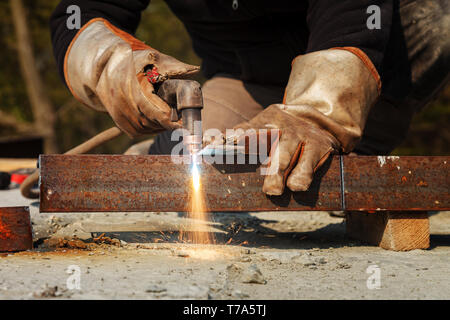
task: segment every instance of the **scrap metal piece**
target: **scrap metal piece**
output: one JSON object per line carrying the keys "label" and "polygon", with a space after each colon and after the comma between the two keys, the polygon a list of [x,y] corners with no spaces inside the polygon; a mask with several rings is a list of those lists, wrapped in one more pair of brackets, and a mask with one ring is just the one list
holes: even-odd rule
{"label": "scrap metal piece", "polygon": [[[41,175],[40,194],[40,212],[84,212],[133,211],[163,212],[168,211],[185,212],[189,211],[190,181],[190,164],[179,164],[170,156],[78,155],[41,155],[40,160]],[[449,172],[448,165],[449,157],[391,157],[343,156],[345,183],[345,209],[353,210],[450,210],[450,199],[448,191]],[[240,211],[332,211],[343,210],[341,193],[340,162],[339,156],[335,156],[325,163],[316,173],[312,184],[307,192],[291,192],[287,189],[282,196],[267,196],[262,191],[264,176],[259,173],[261,169],[258,164],[200,164],[202,190],[204,191],[207,210],[213,212]]]}
{"label": "scrap metal piece", "polygon": [[30,220],[30,215],[28,207],[0,207],[0,252],[9,252],[29,250],[33,248],[31,223]]}

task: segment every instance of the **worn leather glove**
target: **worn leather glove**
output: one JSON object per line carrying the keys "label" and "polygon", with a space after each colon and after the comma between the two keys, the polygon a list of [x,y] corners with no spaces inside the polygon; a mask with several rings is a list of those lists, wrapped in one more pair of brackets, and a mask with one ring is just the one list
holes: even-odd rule
{"label": "worn leather glove", "polygon": [[[283,103],[271,105],[248,122],[237,125],[234,129],[280,129],[279,141],[270,153],[271,165],[277,167],[275,173],[265,176],[263,192],[270,195],[282,195],[286,183],[291,191],[306,191],[312,181],[314,172],[326,161],[330,154],[340,151],[350,152],[361,137],[369,110],[379,95],[381,85],[377,71],[369,59],[361,50],[354,48],[338,48],[305,54],[294,60]],[[235,143],[241,139],[237,136],[232,139]]]}
{"label": "worn leather glove", "polygon": [[108,112],[119,128],[131,136],[136,136],[143,133],[153,133],[181,127],[181,122],[170,122],[170,107],[156,95],[152,84],[144,73],[148,69],[153,70],[152,74],[159,79],[149,79],[159,81],[169,78],[184,78],[197,72],[199,67],[183,63],[172,57],[161,53],[114,26],[104,19],[97,18],[90,21],[79,31],[67,50],[64,65],[64,71],[66,82],[73,95],[84,104],[96,110]]}

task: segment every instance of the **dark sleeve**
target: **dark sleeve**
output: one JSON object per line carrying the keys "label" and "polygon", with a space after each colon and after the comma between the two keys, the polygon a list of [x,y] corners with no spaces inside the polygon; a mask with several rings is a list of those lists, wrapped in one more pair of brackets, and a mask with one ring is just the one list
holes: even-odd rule
{"label": "dark sleeve", "polygon": [[[310,0],[308,9],[307,20],[310,35],[308,42],[307,52],[312,52],[337,47],[356,47],[360,49],[369,57],[379,73],[382,76],[381,72],[383,63],[384,53],[389,40],[392,22],[393,2],[396,0],[359,0],[355,1],[349,0]],[[370,30],[367,26],[367,19],[371,16],[366,12],[369,5],[376,5],[380,7],[381,11],[381,29],[376,29]]]}
{"label": "dark sleeve", "polygon": [[71,30],[66,27],[67,18],[71,15],[66,13],[68,7],[72,5],[76,5],[80,7],[81,15],[81,27],[93,18],[103,18],[107,20],[117,27],[129,33],[134,34],[140,21],[141,13],[148,5],[151,0],[62,0],[54,11],[50,19],[51,36],[54,53],[61,78],[64,80],[64,60],[67,49],[78,30]]}

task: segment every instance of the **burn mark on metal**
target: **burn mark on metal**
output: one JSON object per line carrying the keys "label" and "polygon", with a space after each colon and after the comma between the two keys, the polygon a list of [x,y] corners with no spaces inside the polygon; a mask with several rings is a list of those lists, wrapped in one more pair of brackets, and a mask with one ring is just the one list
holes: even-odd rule
{"label": "burn mark on metal", "polygon": [[20,251],[32,249],[32,234],[30,218],[28,207],[0,207],[0,252],[7,252]]}
{"label": "burn mark on metal", "polygon": [[[260,174],[260,167],[256,165],[212,165],[204,163],[200,165],[202,185],[205,196],[207,210],[212,212],[241,211],[265,211],[288,210],[298,211],[319,210],[325,211],[334,210],[348,210],[450,210],[448,191],[449,172],[445,163],[446,157],[401,157],[394,160],[388,159],[381,167],[376,157],[353,157],[343,156],[341,164],[339,156],[334,156],[317,173],[308,192],[291,192],[287,190],[281,197],[267,197],[262,191],[264,176]],[[169,156],[80,155],[42,155],[40,159],[41,163],[41,193],[40,210],[44,212],[149,211],[172,211],[185,212],[189,210],[190,175],[190,164],[175,164]],[[416,186],[420,180],[427,182],[428,188]],[[341,186],[345,193],[344,204]],[[341,173],[346,184],[342,185]],[[408,175],[407,181],[401,178]]]}

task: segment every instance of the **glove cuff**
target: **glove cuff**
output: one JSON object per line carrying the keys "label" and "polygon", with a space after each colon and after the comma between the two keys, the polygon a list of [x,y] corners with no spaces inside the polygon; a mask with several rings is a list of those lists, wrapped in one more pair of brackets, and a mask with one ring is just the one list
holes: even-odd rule
{"label": "glove cuff", "polygon": [[372,75],[375,80],[377,84],[378,93],[380,94],[381,93],[382,83],[380,76],[376,68],[370,59],[361,49],[354,47],[336,47],[329,49],[332,50],[344,50],[352,53],[356,55],[364,64]]}

